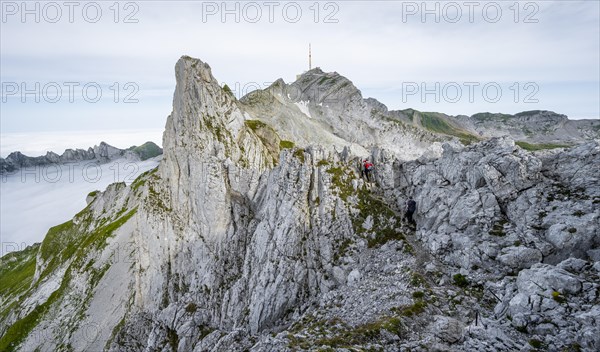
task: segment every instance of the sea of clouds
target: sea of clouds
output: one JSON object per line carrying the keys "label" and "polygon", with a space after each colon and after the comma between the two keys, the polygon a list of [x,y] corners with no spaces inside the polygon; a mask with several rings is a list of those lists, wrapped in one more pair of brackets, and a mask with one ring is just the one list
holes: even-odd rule
{"label": "sea of clouds", "polygon": [[[132,183],[140,174],[157,166],[161,156],[143,161],[132,161],[125,159],[117,159],[101,165],[93,161],[26,168],[0,177],[0,256],[12,251],[23,249],[29,245],[42,241],[49,228],[69,220],[86,206],[86,195],[95,190],[104,191],[109,184],[116,182]],[[86,148],[103,141],[120,148],[143,144],[148,139],[160,145],[161,131],[147,130],[149,131],[61,132],[43,132],[31,134],[2,134],[2,157],[16,150],[30,156],[40,156],[51,150],[61,155],[65,148]]]}

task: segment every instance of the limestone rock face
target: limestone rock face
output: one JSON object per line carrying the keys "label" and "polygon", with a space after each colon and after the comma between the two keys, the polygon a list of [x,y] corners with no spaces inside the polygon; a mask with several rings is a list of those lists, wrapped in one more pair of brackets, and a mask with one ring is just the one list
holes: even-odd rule
{"label": "limestone rock face", "polygon": [[[266,90],[254,92],[239,101],[219,85],[206,62],[183,56],[175,66],[177,86],[163,137],[163,158],[157,168],[143,174],[129,186],[119,182],[90,197],[88,206],[68,222],[50,229],[42,244],[3,258],[2,280],[8,283],[0,292],[0,316],[0,350],[209,351],[275,351],[355,348],[390,351],[415,350],[519,350],[533,342],[550,350],[579,349],[592,352],[600,347],[599,294],[600,147],[594,141],[566,150],[531,153],[522,149],[509,137],[495,138],[466,146],[412,126],[404,113],[392,112],[374,99],[365,99],[349,80],[338,74],[311,69],[291,85],[279,80]],[[409,195],[417,201],[416,226],[401,220]],[[360,177],[360,159],[370,158],[376,166],[371,183]],[[109,159],[119,151],[102,144],[91,152]]]}
{"label": "limestone rock face", "polygon": [[[516,147],[510,138],[493,139],[459,150],[446,146],[442,157],[432,162],[424,164],[420,162],[399,163],[394,172],[384,177],[395,179],[394,186],[388,189],[389,197],[395,197],[397,205],[402,205],[406,200],[405,194],[413,194],[417,203],[416,217],[419,221],[418,235],[432,252],[443,256],[448,263],[468,269],[475,265],[489,267],[500,261],[502,265],[521,269],[543,260],[555,263],[572,255],[587,259],[591,258],[584,248],[590,249],[598,246],[599,235],[597,225],[599,221],[597,176],[599,155],[596,143],[586,144],[566,152],[538,158]],[[578,170],[576,177],[572,176],[574,170]],[[562,166],[547,167],[553,164]]]}
{"label": "limestone rock face", "polygon": [[538,263],[542,261],[542,254],[538,249],[519,246],[520,247],[508,247],[503,249],[497,259],[503,264],[509,267],[517,269],[523,269],[531,267],[534,264]]}
{"label": "limestone rock face", "polygon": [[433,330],[435,335],[444,341],[452,344],[460,341],[463,337],[463,325],[460,321],[447,317],[440,316],[436,316],[434,319],[434,326]]}

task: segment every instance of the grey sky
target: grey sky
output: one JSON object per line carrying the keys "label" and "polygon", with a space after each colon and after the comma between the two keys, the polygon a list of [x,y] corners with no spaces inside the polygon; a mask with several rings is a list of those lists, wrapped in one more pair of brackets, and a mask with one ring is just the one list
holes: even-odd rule
{"label": "grey sky", "polygon": [[[222,2],[186,2],[146,1],[121,2],[116,24],[114,2],[76,2],[72,24],[69,20],[69,9],[57,2],[63,14],[55,23],[48,23],[56,17],[54,6],[44,2],[28,2],[30,10],[39,5],[40,23],[29,13],[22,22],[21,2],[2,1],[0,75],[3,85],[0,126],[3,133],[53,130],[128,129],[161,129],[170,110],[174,84],[173,65],[184,53],[210,63],[216,78],[230,86],[239,95],[254,87],[264,87],[280,77],[289,82],[307,68],[307,45],[312,42],[314,66],[346,75],[368,97],[375,97],[393,109],[416,108],[420,110],[470,115],[482,111],[514,113],[526,110],[545,109],[563,113],[572,118],[598,118],[600,114],[600,1],[488,2],[426,2],[429,10],[439,9],[439,24],[432,13],[421,19],[422,2],[381,1],[321,2],[228,2],[226,6],[232,11],[222,20]],[[25,104],[21,100],[21,92],[7,93],[24,82],[30,90],[39,82],[41,89],[51,81],[63,87],[60,102],[48,103],[55,95],[51,87],[36,104],[33,95],[27,95]],[[103,98],[94,103],[82,99],[81,86],[91,82],[100,86]],[[96,23],[89,23],[81,13],[85,6],[88,10],[88,19],[94,19],[95,3],[103,10]],[[421,96],[421,88],[434,89],[437,81],[440,85],[440,94]],[[78,82],[72,103],[65,82]],[[124,23],[126,15],[132,14],[137,23]],[[456,7],[462,11],[462,17],[454,23]],[[263,14],[256,23],[251,23],[257,16],[256,8],[260,8]],[[294,24],[295,10],[299,7],[303,11]],[[494,102],[495,90],[500,87],[502,95]],[[472,100],[468,98],[469,89],[467,83],[474,87]],[[482,88],[487,84],[492,90],[485,96]],[[460,99],[456,99],[456,86],[462,89]],[[124,103],[124,98],[133,93],[129,99],[138,102]],[[407,96],[407,88],[420,90]],[[273,10],[273,24],[269,18],[269,8]],[[503,14],[495,16],[499,6]],[[130,81],[135,87],[123,87]]]}

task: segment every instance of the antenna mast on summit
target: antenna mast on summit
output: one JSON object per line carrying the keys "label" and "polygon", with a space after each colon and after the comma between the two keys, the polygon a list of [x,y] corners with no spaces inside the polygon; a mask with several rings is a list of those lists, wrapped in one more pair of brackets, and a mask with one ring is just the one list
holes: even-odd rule
{"label": "antenna mast on summit", "polygon": [[309,69],[310,71],[312,67],[311,58],[311,45],[309,42]]}

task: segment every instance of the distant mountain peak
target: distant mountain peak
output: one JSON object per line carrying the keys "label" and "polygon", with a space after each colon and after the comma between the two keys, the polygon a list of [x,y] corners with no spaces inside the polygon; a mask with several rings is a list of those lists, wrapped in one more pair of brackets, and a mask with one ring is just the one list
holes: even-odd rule
{"label": "distant mountain peak", "polygon": [[162,154],[162,149],[152,142],[147,142],[139,147],[132,147],[128,149],[120,149],[112,146],[104,141],[102,141],[97,145],[90,147],[86,150],[82,149],[74,149],[68,148],[60,155],[53,151],[49,151],[43,156],[32,157],[25,155],[19,151],[15,151],[11,153],[5,159],[0,157],[0,174],[12,172],[24,167],[30,167],[75,162],[96,160],[101,162],[105,162],[123,157],[134,160],[144,160]]}

